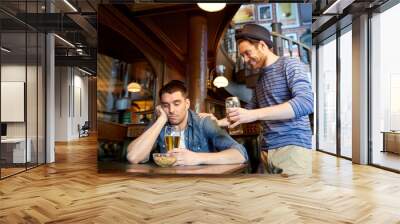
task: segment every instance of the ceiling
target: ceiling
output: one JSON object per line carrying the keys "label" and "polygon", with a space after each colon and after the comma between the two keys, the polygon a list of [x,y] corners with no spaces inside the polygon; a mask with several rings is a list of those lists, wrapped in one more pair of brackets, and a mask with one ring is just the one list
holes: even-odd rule
{"label": "ceiling", "polygon": [[[214,13],[208,13],[202,10],[195,4],[136,4],[103,5],[101,9],[99,7],[98,29],[99,27],[99,34],[104,27],[108,27],[109,30],[99,35],[99,52],[105,52],[104,47],[112,48],[116,51],[121,52],[128,52],[130,58],[142,56],[134,52],[140,52],[140,48],[145,46],[146,49],[150,49],[153,55],[161,57],[165,59],[166,63],[177,69],[181,74],[185,73],[186,60],[188,52],[188,38],[190,17],[196,14],[205,15],[207,24],[208,56],[209,62],[214,62],[216,50],[221,37],[225,29],[240,6],[240,4],[228,4],[224,10]],[[127,47],[123,48],[117,48],[123,42],[121,38],[126,40],[131,44],[126,46],[131,46],[130,51],[126,51]],[[117,37],[119,34],[118,41],[110,41],[110,39]],[[101,46],[102,42],[107,42],[107,45]]]}
{"label": "ceiling", "polygon": [[36,51],[40,51],[44,44],[41,44],[37,47],[36,39],[42,41],[44,37],[39,35],[37,39],[38,33],[49,32],[54,33],[76,46],[73,47],[59,38],[55,37],[55,43],[56,65],[61,65],[78,66],[95,72],[96,68],[97,48],[97,6],[102,1],[84,0],[69,0],[69,2],[77,11],[73,9],[62,0],[52,0],[46,9],[45,0],[31,1],[19,1],[1,0],[0,5],[0,22],[2,33],[2,45],[11,50],[9,53],[2,52],[3,60],[13,61],[15,63],[24,62],[25,55],[28,59],[37,57]]}
{"label": "ceiling", "polygon": [[[65,65],[69,63],[73,66],[79,66],[79,61],[86,60],[85,65],[88,65],[88,60],[92,63],[91,70],[96,70],[95,60],[97,55],[97,30],[98,26],[105,29],[104,40],[114,46],[114,50],[109,50],[109,54],[113,55],[122,54],[127,59],[133,60],[144,57],[142,53],[131,43],[125,39],[114,35],[105,35],[108,33],[112,34],[112,30],[97,24],[97,11],[100,3],[117,3],[118,8],[123,10],[125,15],[135,20],[140,17],[144,21],[149,21],[149,18],[157,22],[163,22],[161,14],[167,18],[174,14],[181,12],[185,14],[190,10],[199,10],[194,4],[132,4],[133,1],[81,0],[67,0],[77,11],[77,12],[62,0],[51,0],[51,7],[46,8],[45,1],[24,2],[18,1],[2,0],[0,3],[0,17],[2,32],[6,33],[3,37],[2,45],[13,51],[7,54],[7,58],[18,60],[23,60],[28,51],[28,58],[32,58],[37,48],[33,43],[28,43],[26,51],[25,32],[27,28],[33,32],[52,32],[76,46],[73,48],[64,41],[58,38],[55,38],[56,65]],[[173,41],[180,43],[179,37]],[[186,46],[180,46],[185,51]]]}
{"label": "ceiling", "polygon": [[[60,39],[55,38],[56,52],[56,63],[64,65],[70,62],[72,66],[79,66],[79,61],[83,60],[86,65],[92,62],[91,69],[96,71],[97,48],[103,47],[98,42],[97,28],[103,27],[105,31],[104,40],[114,46],[115,50],[108,50],[109,55],[121,53],[126,58],[143,58],[143,55],[129,38],[118,37],[110,27],[106,28],[104,24],[98,24],[97,15],[100,3],[117,3],[114,8],[132,22],[130,26],[135,26],[144,32],[142,33],[148,36],[146,43],[156,47],[158,52],[165,57],[172,63],[183,64],[187,51],[187,35],[188,19],[190,15],[197,13],[206,14],[208,21],[208,57],[211,61],[215,61],[215,54],[218,43],[227,23],[241,4],[229,4],[223,11],[215,13],[206,13],[193,4],[151,3],[147,1],[109,0],[68,0],[71,5],[79,11],[76,12],[62,0],[51,0],[51,7],[46,7],[44,0],[25,3],[21,1],[0,0],[0,18],[3,32],[8,32],[7,39],[3,43],[13,48],[16,55],[23,55],[25,43],[22,32],[28,27],[31,31],[53,32],[76,46],[73,48]],[[29,43],[28,52],[34,52],[35,46]],[[84,54],[78,54],[77,49]],[[45,13],[50,11],[53,7],[52,13]]]}
{"label": "ceiling", "polygon": [[352,18],[364,13],[375,10],[387,2],[389,0],[334,0],[328,1],[312,0],[313,8],[313,19],[312,29],[313,43],[315,44],[321,41],[334,34],[337,29],[341,29],[347,26],[352,23]]}

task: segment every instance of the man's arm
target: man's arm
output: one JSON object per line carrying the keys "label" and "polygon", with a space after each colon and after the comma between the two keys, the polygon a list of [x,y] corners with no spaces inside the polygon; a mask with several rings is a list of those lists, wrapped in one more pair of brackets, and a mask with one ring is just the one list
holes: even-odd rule
{"label": "man's arm", "polygon": [[203,153],[193,152],[189,150],[185,149],[174,149],[173,152],[177,160],[176,165],[188,165],[211,164],[234,164],[243,163],[247,161],[248,157],[246,149],[241,145],[234,140],[226,131],[218,127],[217,123],[209,118],[204,118],[203,127],[204,131],[208,138],[212,138],[211,139],[215,148],[219,152]]}
{"label": "man's arm", "polygon": [[256,109],[234,108],[228,108],[228,114],[233,122],[237,122],[230,126],[230,124],[227,118],[224,118],[219,120],[212,114],[206,113],[202,113],[198,115],[203,118],[205,117],[209,117],[213,120],[215,120],[219,127],[229,127],[233,128],[240,124],[245,123],[250,123],[257,120],[278,120],[291,119],[295,117],[295,114],[293,110],[291,105],[287,102],[273,106],[262,108]]}
{"label": "man's arm", "polygon": [[213,120],[217,123],[219,127],[227,127],[229,124],[228,120],[226,119],[228,118],[223,118],[218,120],[215,116],[214,114],[210,113],[198,113],[199,117],[204,118],[208,117],[212,120]]}
{"label": "man's arm", "polygon": [[218,152],[208,156],[201,158],[205,164],[226,164],[239,163],[243,163],[247,162],[248,158],[247,151],[244,147],[234,140],[227,132],[227,131],[219,127],[216,122],[209,119],[205,119],[203,124],[204,130],[207,133],[208,137],[212,139],[213,144],[215,148]]}
{"label": "man's arm", "polygon": [[199,160],[201,164],[237,164],[244,163],[247,161],[245,157],[235,148],[230,148],[219,152],[211,153],[199,153]]}
{"label": "man's arm", "polygon": [[205,118],[203,122],[203,127],[207,137],[211,139],[213,144],[215,148],[218,152],[212,153],[208,153],[205,155],[200,155],[200,161],[205,164],[228,164],[243,163],[247,161],[248,157],[246,149],[241,145],[234,140],[226,131],[218,126],[216,122],[215,122],[210,119]]}
{"label": "man's arm", "polygon": [[[217,119],[212,113],[199,113],[198,115],[202,118],[208,117],[212,120],[216,121],[219,127],[227,127],[231,124],[230,123],[227,118],[227,117],[221,119]],[[245,106],[246,110],[247,108],[248,110],[257,108],[258,106],[256,98],[256,94],[255,91],[253,91],[253,95],[250,102]]]}
{"label": "man's arm", "polygon": [[194,152],[187,149],[181,149],[175,148],[172,152],[177,159],[177,162],[173,165],[189,165],[212,164],[238,164],[246,162],[246,160],[242,154],[238,150],[234,148],[227,149],[219,152],[209,153],[204,153]]}
{"label": "man's arm", "polygon": [[167,116],[160,106],[157,106],[156,109],[159,115],[155,123],[141,135],[133,141],[128,145],[128,151],[127,158],[129,162],[136,164],[141,162],[147,159],[151,151],[153,146],[163,127],[167,121]]}
{"label": "man's arm", "polygon": [[287,102],[281,104],[257,109],[249,110],[242,108],[228,108],[228,116],[234,123],[228,127],[233,128],[240,124],[245,123],[250,123],[259,120],[280,120],[291,119],[295,117],[295,114],[291,105]]}
{"label": "man's arm", "polygon": [[230,127],[234,127],[242,123],[248,123],[257,120],[285,120],[305,116],[313,112],[313,95],[310,81],[300,62],[288,64],[286,70],[288,85],[293,98],[284,103],[278,105],[252,110],[248,110],[241,108],[236,108],[228,109],[228,118],[234,122]]}

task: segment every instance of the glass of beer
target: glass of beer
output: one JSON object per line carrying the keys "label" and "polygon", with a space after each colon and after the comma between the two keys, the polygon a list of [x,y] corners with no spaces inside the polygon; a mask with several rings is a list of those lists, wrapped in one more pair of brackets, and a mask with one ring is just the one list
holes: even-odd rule
{"label": "glass of beer", "polygon": [[172,149],[177,148],[179,147],[180,137],[180,130],[178,126],[173,126],[167,125],[164,130],[165,134],[164,136],[166,148],[167,152],[171,151]]}
{"label": "glass of beer", "polygon": [[[226,98],[225,102],[226,110],[227,115],[228,113],[228,109],[231,108],[241,107],[240,102],[238,98],[239,97],[229,97],[227,98]],[[229,128],[229,134],[234,135],[238,135],[243,134],[243,131],[241,125],[239,125],[234,128]],[[234,122],[230,120],[228,116],[227,117],[227,118],[231,125],[234,123]]]}

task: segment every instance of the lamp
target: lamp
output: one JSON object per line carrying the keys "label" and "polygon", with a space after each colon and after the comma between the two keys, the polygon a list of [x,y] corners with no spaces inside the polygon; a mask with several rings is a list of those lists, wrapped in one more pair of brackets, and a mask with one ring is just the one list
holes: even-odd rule
{"label": "lamp", "polygon": [[215,69],[216,73],[219,74],[214,80],[212,84],[218,88],[225,87],[227,87],[229,83],[227,78],[224,76],[223,75],[225,68],[225,66],[223,65],[218,65]]}
{"label": "lamp", "polygon": [[75,48],[75,45],[68,41],[62,37],[56,34],[53,35],[56,37],[67,45],[73,48]]}
{"label": "lamp", "polygon": [[224,7],[225,9],[226,3],[197,3],[198,7],[205,11],[210,12],[216,12],[222,10]]}
{"label": "lamp", "polygon": [[68,7],[72,9],[74,12],[78,12],[78,11],[68,0],[64,0],[64,2],[67,6],[68,4]]}
{"label": "lamp", "polygon": [[93,74],[79,67],[77,67],[78,69],[79,70],[84,73],[90,76],[93,75]]}
{"label": "lamp", "polygon": [[216,86],[218,88],[224,87],[228,86],[229,82],[228,82],[227,78],[222,75],[221,76],[217,76],[214,80],[213,82],[214,86]]}
{"label": "lamp", "polygon": [[10,53],[12,51],[4,47],[1,47],[1,49],[0,47],[1,51],[3,51],[7,53]]}
{"label": "lamp", "polygon": [[141,87],[139,83],[135,82],[132,82],[128,84],[127,89],[129,92],[139,92],[141,91]]}
{"label": "lamp", "polygon": [[[336,0],[321,14],[325,15],[334,14],[332,15],[342,14],[344,9],[348,7],[348,6],[354,2],[354,0]],[[373,2],[372,4],[374,4]]]}

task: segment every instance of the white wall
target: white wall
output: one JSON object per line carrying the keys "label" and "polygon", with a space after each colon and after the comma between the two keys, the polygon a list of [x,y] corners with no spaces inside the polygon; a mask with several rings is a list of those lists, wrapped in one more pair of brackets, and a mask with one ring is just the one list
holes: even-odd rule
{"label": "white wall", "polygon": [[[25,82],[25,65],[20,65],[16,64],[12,65],[11,64],[9,65],[2,65],[1,68],[1,77],[2,81],[20,81]],[[33,68],[28,66],[28,70]]]}
{"label": "white wall", "polygon": [[[16,82],[14,81],[23,82],[26,84],[26,108],[24,104],[22,109],[24,114],[26,109],[27,120],[23,122],[7,122],[7,137],[12,138],[25,138],[25,134],[30,140],[31,146],[30,144],[32,158],[32,162],[36,162],[36,158],[39,158],[39,163],[44,163],[44,144],[45,146],[44,137],[44,124],[45,124],[43,111],[44,107],[44,101],[43,76],[41,67],[31,66],[27,66],[19,64],[3,64],[1,67],[1,80],[4,81]],[[1,108],[2,111],[6,110],[10,110],[10,108]],[[37,152],[40,155],[37,157]],[[27,76],[27,82],[25,79]],[[7,97],[6,95],[1,97]]]}
{"label": "white wall", "polygon": [[88,119],[88,78],[77,69],[70,67],[56,67],[56,77],[55,108],[55,123],[56,127],[55,138],[56,141],[67,141],[79,138],[78,128],[78,124],[83,125]]}
{"label": "white wall", "polygon": [[[11,81],[26,82],[25,78],[26,72],[26,68],[28,73],[29,74],[36,73],[36,67],[31,66],[25,67],[25,65],[11,64],[1,65],[1,81]],[[7,122],[7,137],[25,137],[25,122]],[[28,88],[27,100],[28,105],[36,99],[36,89]],[[28,122],[36,121],[36,113],[27,113]],[[36,124],[28,123],[28,129],[34,126],[35,125],[34,129],[36,130]],[[29,80],[29,85],[36,85],[36,81]],[[7,108],[1,108],[1,110],[7,110]],[[28,138],[31,132],[28,130]],[[34,105],[36,108],[36,100]],[[33,92],[28,91],[32,90]]]}
{"label": "white wall", "polygon": [[68,100],[69,100],[68,92],[69,84],[69,73],[67,67],[56,67],[55,70],[55,141],[68,141],[68,120],[69,114],[68,110],[69,106]]}
{"label": "white wall", "polygon": [[72,138],[77,138],[79,137],[78,128],[77,130],[78,123],[81,127],[85,122],[86,121],[88,121],[88,104],[89,106],[88,97],[88,79],[86,76],[84,77],[80,75],[76,75],[76,71],[75,69],[74,81],[73,86],[74,84],[74,90],[72,98],[74,99],[74,103],[70,105],[74,105],[73,109],[72,107],[71,132]]}

